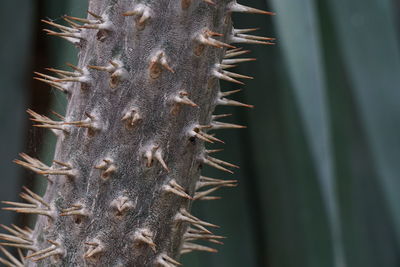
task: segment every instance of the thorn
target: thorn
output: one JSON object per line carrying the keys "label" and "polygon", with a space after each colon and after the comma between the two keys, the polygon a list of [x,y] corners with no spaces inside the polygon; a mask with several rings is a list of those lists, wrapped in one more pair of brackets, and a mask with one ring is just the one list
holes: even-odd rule
{"label": "thorn", "polygon": [[2,252],[10,261],[6,260],[2,258],[0,258],[0,262],[6,265],[6,266],[15,267],[24,267],[24,263],[20,261],[16,258],[9,252],[4,248],[1,246],[0,245],[0,249]]}
{"label": "thorn", "polygon": [[[182,208],[177,212],[177,213],[174,218],[175,221],[187,222],[192,224],[196,226],[203,226],[208,227],[219,228],[219,226],[203,221],[196,217],[190,214],[186,209]],[[207,230],[205,229],[201,229],[206,231],[209,233],[211,233]]]}
{"label": "thorn", "polygon": [[110,206],[116,210],[116,216],[121,216],[125,214],[130,210],[134,209],[136,205],[127,197],[125,196],[119,196],[119,197],[115,199],[111,202]]}
{"label": "thorn", "polygon": [[150,73],[150,77],[154,79],[158,77],[161,73],[162,71],[161,67],[162,67],[174,74],[174,71],[169,65],[166,57],[164,51],[159,51],[151,58],[149,68]]}
{"label": "thorn", "polygon": [[223,94],[225,93],[220,93],[217,101],[217,105],[235,106],[238,106],[250,108],[254,108],[254,106],[252,105],[245,104],[237,101],[228,99],[223,97]]}
{"label": "thorn", "polygon": [[63,249],[62,249],[59,241],[46,240],[52,245],[49,247],[33,253],[25,257],[31,259],[35,262],[36,262],[49,257],[58,255],[59,256],[64,255],[64,253]]}
{"label": "thorn", "polygon": [[184,241],[203,240],[218,244],[223,244],[223,242],[217,240],[221,239],[225,239],[227,237],[210,234],[205,233],[196,229],[194,229],[190,227],[188,227],[188,228],[184,235],[183,236]]}
{"label": "thorn", "polygon": [[206,252],[217,253],[218,251],[218,250],[205,246],[197,244],[196,244],[189,242],[184,242],[181,249],[181,254],[190,253],[188,252],[197,251],[202,251]]}
{"label": "thorn", "polygon": [[275,13],[261,10],[259,9],[253,8],[239,4],[235,1],[234,1],[228,4],[228,9],[231,13],[232,12],[249,13],[256,14],[275,15]]}
{"label": "thorn", "polygon": [[83,204],[74,204],[69,208],[61,210],[60,216],[79,216],[88,217],[90,213],[89,212],[85,207]]}
{"label": "thorn", "polygon": [[198,107],[198,105],[196,104],[188,98],[188,94],[189,95],[186,91],[181,91],[174,97],[173,98],[174,102],[181,104],[188,105],[194,107]]}
{"label": "thorn", "polygon": [[88,242],[85,242],[84,244],[89,246],[89,248],[88,248],[83,256],[85,257],[83,258],[90,258],[96,256],[96,255],[104,252],[104,245],[100,240],[96,239],[93,240]]}
{"label": "thorn", "polygon": [[239,58],[235,59],[226,59],[222,60],[222,64],[236,64],[245,62],[256,61],[256,58]]}
{"label": "thorn", "polygon": [[69,93],[70,89],[69,88],[65,83],[55,82],[55,81],[57,78],[47,75],[37,72],[33,72],[37,75],[46,78],[33,77],[33,79],[43,82],[59,90],[64,93]]}
{"label": "thorn", "polygon": [[177,183],[175,179],[173,179],[169,181],[168,184],[164,185],[163,184],[162,190],[166,192],[169,192],[184,198],[189,199],[191,200],[192,198],[191,196],[187,194],[184,188]]}
{"label": "thorn", "polygon": [[217,115],[212,115],[211,119],[213,120],[227,117],[232,116],[232,114],[219,114]]}
{"label": "thorn", "polygon": [[240,168],[239,166],[232,164],[228,162],[217,159],[210,156],[207,156],[207,160],[208,159],[214,162],[215,163],[227,166],[228,167],[236,168]]}
{"label": "thorn", "polygon": [[261,28],[250,28],[246,29],[234,29],[234,33],[241,34],[242,34],[255,31],[259,30]]}
{"label": "thorn", "polygon": [[[224,58],[227,59],[232,58],[246,54],[252,52],[249,50],[241,50],[241,48],[238,50],[234,50],[236,49],[230,50],[228,50],[225,55]],[[229,52],[230,51],[232,52]]]}
{"label": "thorn", "polygon": [[157,149],[154,154],[156,159],[158,160],[163,167],[167,172],[171,172],[170,171],[168,167],[163,159],[162,155],[162,151],[159,149]]}
{"label": "thorn", "polygon": [[208,154],[217,153],[222,151],[225,149],[216,149],[212,150],[207,150],[205,151],[207,155]]}
{"label": "thorn", "polygon": [[213,187],[217,186],[222,187],[236,187],[238,181],[236,180],[224,180],[218,179],[202,176],[200,176],[200,178],[198,182],[196,183],[196,187],[195,189],[196,191],[202,188],[209,186],[213,186]]}
{"label": "thorn", "polygon": [[148,6],[141,4],[137,4],[134,10],[126,12],[121,15],[126,16],[136,16],[137,27],[138,25],[139,29],[141,29],[145,27],[145,25],[147,22],[152,16],[152,11]]}
{"label": "thorn", "polygon": [[275,41],[276,39],[277,38],[267,37],[259,36],[244,34],[236,33],[235,36],[237,36],[237,37],[246,39],[250,40],[254,40],[269,41]]}
{"label": "thorn", "polygon": [[217,78],[220,79],[230,82],[236,83],[239,84],[244,85],[244,83],[235,79],[232,78],[225,74],[221,72],[217,69],[215,69],[212,71],[212,75]]}
{"label": "thorn", "polygon": [[133,239],[135,243],[142,243],[146,244],[151,247],[151,248],[155,253],[156,251],[156,245],[153,240],[153,238],[154,234],[147,228],[141,228],[137,230],[136,230],[134,234]]}
{"label": "thorn", "polygon": [[234,172],[230,170],[223,167],[217,163],[211,160],[207,157],[202,157],[201,160],[203,163],[220,170],[223,171],[233,174]]}
{"label": "thorn", "polygon": [[253,77],[239,74],[223,70],[222,69],[222,73],[230,77],[238,78],[247,79],[254,79]]}
{"label": "thorn", "polygon": [[238,125],[237,124],[225,123],[216,121],[212,121],[210,125],[211,125],[211,130],[228,129],[240,129],[247,128],[246,126]]}
{"label": "thorn", "polygon": [[[195,194],[193,198],[193,200],[204,200],[204,196],[205,197],[214,192],[220,188],[220,186],[216,186],[216,187],[211,188],[207,190],[199,192],[195,192]],[[213,199],[219,199],[222,197],[213,197]]]}
{"label": "thorn", "polygon": [[127,121],[127,125],[130,127],[134,127],[137,123],[141,121],[142,119],[139,113],[135,108],[131,108],[129,111],[124,114],[121,120],[123,121]]}
{"label": "thorn", "polygon": [[[74,43],[80,42],[79,41],[84,39],[81,34],[80,32],[56,32],[51,30],[45,29],[42,30],[48,34],[46,35],[55,36],[61,37],[67,40],[69,40]],[[77,41],[71,40],[69,39],[77,39]]]}
{"label": "thorn", "polygon": [[58,28],[60,30],[70,32],[79,33],[80,31],[78,29],[65,26],[55,23],[54,22],[42,19],[41,22],[43,22],[54,27]]}
{"label": "thorn", "polygon": [[243,90],[242,89],[238,89],[236,90],[228,91],[224,92],[220,92],[219,95],[222,97],[230,96],[231,95],[239,92]]}
{"label": "thorn", "polygon": [[[39,114],[28,108],[27,112],[32,118],[29,119],[37,123],[42,123],[39,125],[33,125],[36,127],[48,128],[54,130],[59,130],[64,132],[64,133],[68,134],[69,132],[68,126],[64,126],[64,121],[55,121],[45,116]],[[57,136],[58,132],[56,131],[55,133]],[[61,117],[63,117],[61,115],[57,114]],[[49,167],[44,165],[43,167]]]}
{"label": "thorn", "polygon": [[42,30],[44,31],[49,35],[53,36],[57,36],[77,46],[80,44],[82,39],[79,32],[77,33],[67,33],[69,32],[61,33],[56,32],[46,29]]}
{"label": "thorn", "polygon": [[101,178],[105,179],[109,179],[112,174],[117,170],[117,168],[114,164],[114,161],[110,158],[106,158],[102,160],[100,164],[97,165],[93,168],[103,170],[101,174]]}
{"label": "thorn", "polygon": [[236,48],[233,46],[217,40],[211,37],[212,36],[223,36],[222,34],[216,33],[213,32],[207,29],[203,29],[202,32],[197,35],[196,38],[197,41],[204,45],[212,46],[218,48],[225,48],[223,47],[230,48]]}
{"label": "thorn", "polygon": [[223,143],[225,142],[213,136],[203,132],[200,130],[207,127],[199,125],[195,125],[189,132],[189,136],[192,137],[196,137],[206,142],[211,143],[218,142]]}
{"label": "thorn", "polygon": [[64,124],[67,125],[71,125],[76,127],[85,128],[86,128],[93,132],[100,130],[101,128],[95,116],[89,113],[85,112],[85,116],[88,117],[84,120],[78,121],[65,121]]}
{"label": "thorn", "polygon": [[108,66],[91,66],[93,65],[88,66],[88,68],[101,71],[105,71],[111,74],[110,80],[109,84],[111,88],[115,88],[122,82],[128,79],[128,73],[124,67],[122,61],[115,59],[117,60],[111,60]]}
{"label": "thorn", "polygon": [[159,147],[158,145],[151,145],[146,151],[144,155],[144,156],[147,160],[146,166],[151,168],[153,160],[153,155],[155,159],[159,161],[159,162],[162,166],[167,172],[171,172],[170,171],[164,160],[162,156],[162,151]]}
{"label": "thorn", "polygon": [[26,192],[20,193],[20,197],[30,203],[22,203],[6,201],[2,201],[2,203],[14,206],[12,207],[8,207],[2,208],[3,210],[14,211],[18,213],[37,214],[46,216],[50,218],[54,218],[55,212],[51,206],[46,202],[38,195],[34,193],[26,187],[22,187]]}
{"label": "thorn", "polygon": [[179,266],[183,265],[172,258],[170,257],[165,253],[162,253],[158,255],[155,261],[155,265],[157,266],[168,267],[173,267]]}

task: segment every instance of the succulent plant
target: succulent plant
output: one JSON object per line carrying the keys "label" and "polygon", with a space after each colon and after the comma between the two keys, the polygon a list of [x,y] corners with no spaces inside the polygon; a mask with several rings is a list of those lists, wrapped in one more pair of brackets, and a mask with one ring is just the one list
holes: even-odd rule
{"label": "succulent plant", "polygon": [[181,254],[196,251],[216,252],[213,248],[195,242],[199,240],[220,244],[223,237],[212,233],[210,229],[218,226],[200,219],[189,213],[194,200],[213,200],[218,198],[210,195],[220,188],[236,186],[236,181],[201,176],[202,165],[207,165],[229,173],[237,166],[210,155],[220,150],[215,148],[206,149],[205,144],[225,143],[214,135],[216,130],[245,127],[220,120],[230,114],[213,114],[216,105],[238,106],[249,108],[253,106],[226,98],[240,90],[220,91],[219,79],[242,85],[241,79],[253,78],[230,71],[237,64],[256,59],[240,57],[250,51],[235,46],[240,43],[271,45],[275,39],[248,34],[257,29],[236,29],[232,27],[231,13],[238,12],[272,15],[274,14],[242,5],[233,0],[189,0],[173,1],[91,0],[87,19],[64,15],[65,25],[48,20],[43,20],[51,29],[45,30],[48,34],[66,39],[80,49],[78,66],[67,64],[70,70],[48,68],[48,74],[36,73],[36,78],[63,92],[69,101],[65,116],[56,113],[46,116],[27,110],[35,126],[50,129],[58,138],[54,159],[51,166],[22,152],[16,163],[48,179],[46,194],[42,197],[27,188],[20,195],[25,203],[7,202],[6,210],[39,215],[34,229],[2,226],[10,234],[0,234],[1,245],[19,248],[19,260],[0,246],[7,259],[0,259],[3,264],[10,266],[154,266],[171,267],[181,265],[178,261]]}

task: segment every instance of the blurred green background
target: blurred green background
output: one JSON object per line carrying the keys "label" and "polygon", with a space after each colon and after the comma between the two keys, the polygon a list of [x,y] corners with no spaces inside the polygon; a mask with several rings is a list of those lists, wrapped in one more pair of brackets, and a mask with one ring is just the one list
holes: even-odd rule
{"label": "blurred green background", "polygon": [[[255,105],[255,109],[250,111],[238,108],[218,109],[222,112],[234,113],[234,118],[225,120],[246,125],[248,129],[224,131],[218,134],[227,144],[219,157],[242,167],[233,177],[207,168],[204,174],[218,178],[239,179],[238,188],[220,190],[221,200],[194,204],[194,214],[222,227],[215,233],[228,236],[223,246],[212,246],[219,250],[219,254],[192,253],[182,258],[186,266],[197,267],[245,266],[254,267],[400,267],[400,107],[399,2],[388,0],[268,0],[243,0],[239,3],[277,12],[277,16],[269,17],[258,15],[234,15],[234,21],[237,28],[261,27],[257,34],[277,38],[277,46],[243,46],[252,50],[250,57],[257,57],[256,62],[242,64],[235,72],[255,76],[234,99]],[[42,71],[46,67],[62,67],[64,62],[76,62],[76,50],[67,42],[46,36],[41,30],[40,19],[49,18],[60,21],[63,14],[85,17],[87,6],[84,0],[2,0],[0,4],[0,79],[2,87],[0,91],[0,167],[2,179],[0,190],[0,198],[4,200],[17,200],[21,184],[43,190],[35,176],[11,163],[22,151],[50,162],[55,139],[44,130],[32,128],[25,111],[28,107],[45,114],[52,110],[62,113],[65,105],[64,99],[56,90],[32,80],[32,71]],[[0,223],[26,222],[27,218],[2,211]],[[239,88],[223,82],[222,86],[226,91]]]}

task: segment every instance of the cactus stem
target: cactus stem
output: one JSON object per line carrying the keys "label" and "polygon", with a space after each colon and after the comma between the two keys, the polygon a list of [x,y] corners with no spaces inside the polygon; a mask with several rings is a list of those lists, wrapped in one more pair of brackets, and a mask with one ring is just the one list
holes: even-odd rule
{"label": "cactus stem", "polygon": [[173,179],[169,181],[168,184],[163,185],[162,190],[166,192],[172,193],[178,196],[188,199],[192,200],[192,197],[186,193],[185,189],[177,183],[175,179]]}

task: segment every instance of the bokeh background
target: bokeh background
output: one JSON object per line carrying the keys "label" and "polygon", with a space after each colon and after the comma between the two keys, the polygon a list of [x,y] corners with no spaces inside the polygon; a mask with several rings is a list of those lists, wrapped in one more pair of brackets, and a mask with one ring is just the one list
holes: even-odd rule
{"label": "bokeh background", "polygon": [[[204,170],[211,177],[240,180],[237,188],[219,190],[220,200],[194,204],[195,215],[222,226],[215,233],[228,236],[223,246],[212,246],[219,250],[219,254],[193,253],[182,257],[186,266],[231,267],[399,267],[400,263],[400,110],[399,0],[241,0],[242,4],[277,12],[277,16],[271,17],[259,15],[234,15],[237,28],[261,27],[257,34],[277,38],[277,46],[246,46],[259,61],[241,64],[237,72],[254,77],[234,99],[255,105],[255,109],[226,108],[219,111],[235,114],[228,121],[246,125],[248,129],[223,131],[218,135],[228,143],[219,157],[242,167],[232,176],[209,169]],[[55,90],[32,79],[33,71],[43,71],[46,66],[62,68],[65,62],[76,63],[76,50],[68,42],[44,35],[40,19],[47,18],[60,21],[63,14],[86,17],[87,4],[82,0],[1,0],[0,5],[0,149],[0,199],[15,201],[23,184],[43,193],[43,180],[11,163],[22,151],[50,163],[56,139],[45,130],[32,128],[25,110],[29,108],[47,115],[52,109],[62,114],[65,109],[64,97]],[[19,223],[32,224],[31,219],[2,210],[0,217],[1,224]],[[224,90],[233,90],[239,87],[223,83]]]}

